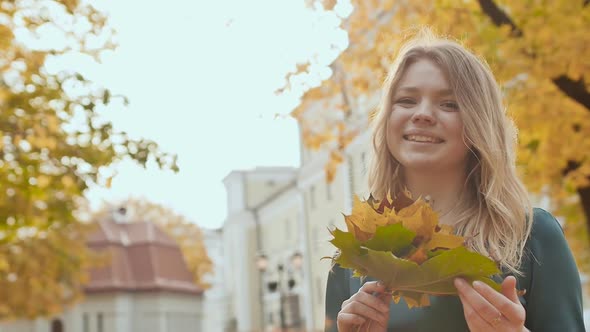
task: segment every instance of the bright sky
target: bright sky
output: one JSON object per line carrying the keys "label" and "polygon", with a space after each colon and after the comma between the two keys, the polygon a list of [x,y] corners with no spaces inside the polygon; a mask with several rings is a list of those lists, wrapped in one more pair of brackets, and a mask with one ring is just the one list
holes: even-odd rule
{"label": "bright sky", "polygon": [[[233,170],[243,170],[261,166],[299,166],[299,139],[296,121],[288,116],[275,118],[275,114],[288,114],[298,103],[298,96],[275,96],[274,91],[283,85],[285,73],[295,69],[295,64],[315,57],[320,64],[328,65],[347,44],[346,33],[338,28],[339,21],[334,14],[322,15],[305,8],[303,0],[257,0],[253,1],[233,0],[169,0],[165,1],[148,0],[144,1],[113,1],[108,3],[112,24],[118,31],[119,48],[98,67],[86,64],[81,67],[88,77],[101,83],[117,94],[126,95],[130,101],[129,109],[107,113],[117,130],[126,131],[133,136],[156,140],[163,150],[178,154],[181,171],[177,174],[160,171],[153,164],[146,170],[127,162],[119,165],[111,189],[94,188],[86,194],[95,208],[104,200],[113,201],[131,196],[142,197],[166,205],[206,228],[221,227],[226,216],[226,195],[222,179]],[[341,5],[341,14],[348,14],[351,8]],[[325,69],[321,73],[325,79],[330,71]]]}

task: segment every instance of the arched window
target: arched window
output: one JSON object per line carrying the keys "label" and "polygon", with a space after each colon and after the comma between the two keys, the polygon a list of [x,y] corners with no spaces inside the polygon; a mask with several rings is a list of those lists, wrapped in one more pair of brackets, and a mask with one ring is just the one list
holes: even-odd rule
{"label": "arched window", "polygon": [[62,319],[54,319],[51,324],[51,332],[64,332],[63,324],[61,320]]}

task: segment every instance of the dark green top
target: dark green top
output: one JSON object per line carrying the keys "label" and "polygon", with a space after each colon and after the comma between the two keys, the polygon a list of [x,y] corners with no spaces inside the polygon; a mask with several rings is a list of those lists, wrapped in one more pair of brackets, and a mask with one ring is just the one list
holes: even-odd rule
{"label": "dark green top", "polygon": [[[551,214],[535,207],[532,233],[526,244],[526,254],[521,269],[525,276],[517,278],[517,289],[526,288],[526,295],[519,297],[526,310],[526,327],[533,332],[549,331],[564,332],[584,331],[582,296],[580,277],[571,252],[558,222]],[[408,309],[403,300],[396,304],[392,302],[390,309],[390,316],[388,330],[397,332],[406,331],[468,331],[460,299],[455,296],[431,296],[431,303],[430,307]],[[326,331],[336,331],[336,319],[342,303],[357,291],[361,286],[359,278],[352,278],[351,271],[335,265],[328,278],[326,297]]]}

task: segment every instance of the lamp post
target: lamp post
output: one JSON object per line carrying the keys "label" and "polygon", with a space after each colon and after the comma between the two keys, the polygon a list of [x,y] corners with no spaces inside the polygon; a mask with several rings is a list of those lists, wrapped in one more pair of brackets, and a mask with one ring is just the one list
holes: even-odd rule
{"label": "lamp post", "polygon": [[[288,328],[285,315],[285,308],[284,303],[289,291],[292,290],[296,283],[292,277],[287,280],[287,289],[285,289],[284,280],[284,272],[285,268],[283,264],[279,263],[277,266],[278,277],[277,281],[271,281],[267,283],[267,287],[270,292],[279,291],[279,311],[280,327],[282,332],[286,332]],[[303,256],[299,252],[295,252],[290,258],[290,266],[297,271],[302,265]],[[261,273],[267,271],[268,265],[268,258],[263,254],[258,256],[256,264],[258,269]]]}

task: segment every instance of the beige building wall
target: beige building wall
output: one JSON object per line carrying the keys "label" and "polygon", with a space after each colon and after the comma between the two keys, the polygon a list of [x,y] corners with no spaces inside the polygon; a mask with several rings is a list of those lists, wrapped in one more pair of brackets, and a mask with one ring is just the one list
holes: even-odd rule
{"label": "beige building wall", "polygon": [[328,273],[331,266],[331,261],[321,257],[331,257],[334,253],[334,247],[329,241],[331,237],[329,230],[335,227],[344,229],[345,225],[342,213],[348,213],[350,202],[347,165],[343,163],[340,167],[333,182],[329,184],[326,183],[324,167],[328,153],[301,168],[298,185],[303,196],[306,225],[306,244],[309,255],[305,259],[309,276],[313,324],[311,328],[315,331],[324,330],[325,290]]}
{"label": "beige building wall", "polygon": [[213,272],[204,276],[204,281],[212,286],[204,292],[203,305],[203,321],[202,323],[203,331],[212,332],[224,332],[232,325],[231,318],[227,313],[231,302],[226,290],[224,277],[227,273],[224,269],[224,260],[226,259],[223,250],[223,242],[222,229],[203,229],[203,236],[207,252],[213,263]]}
{"label": "beige building wall", "polygon": [[[225,277],[226,287],[226,293],[231,303],[228,313],[234,319],[228,330],[245,331],[262,331],[264,322],[263,303],[264,298],[261,275],[256,266],[256,259],[263,249],[262,222],[267,219],[266,225],[276,225],[267,220],[278,220],[268,216],[268,207],[271,202],[294,186],[296,169],[279,167],[275,168],[256,168],[251,171],[233,171],[224,180],[228,196],[228,214],[223,227],[223,244],[225,260],[224,269],[227,273]],[[296,226],[292,218],[287,218],[288,224]]]}
{"label": "beige building wall", "polygon": [[[260,272],[262,287],[262,303],[264,330],[270,330],[280,327],[281,321],[280,311],[281,307],[281,294],[284,300],[291,299],[289,303],[283,305],[284,319],[285,324],[292,326],[297,325],[303,327],[308,320],[308,315],[303,309],[305,305],[304,295],[307,289],[304,278],[303,266],[297,266],[292,259],[296,253],[303,255],[304,249],[304,235],[302,227],[302,217],[300,193],[294,184],[260,209],[259,214],[261,243],[259,253],[266,256],[268,262],[268,266],[265,271]],[[276,284],[276,289],[270,289],[272,284]],[[289,287],[289,280],[293,281],[293,286]]]}
{"label": "beige building wall", "polygon": [[34,321],[21,321],[0,324],[0,332],[50,332],[51,322],[54,318],[62,321],[65,332],[101,332],[98,325],[102,325],[102,332],[189,332],[202,331],[201,324],[202,318],[202,305],[200,296],[165,292],[155,292],[153,293],[127,293],[97,294],[87,295],[84,301],[65,311],[62,315],[48,319],[38,319]]}

